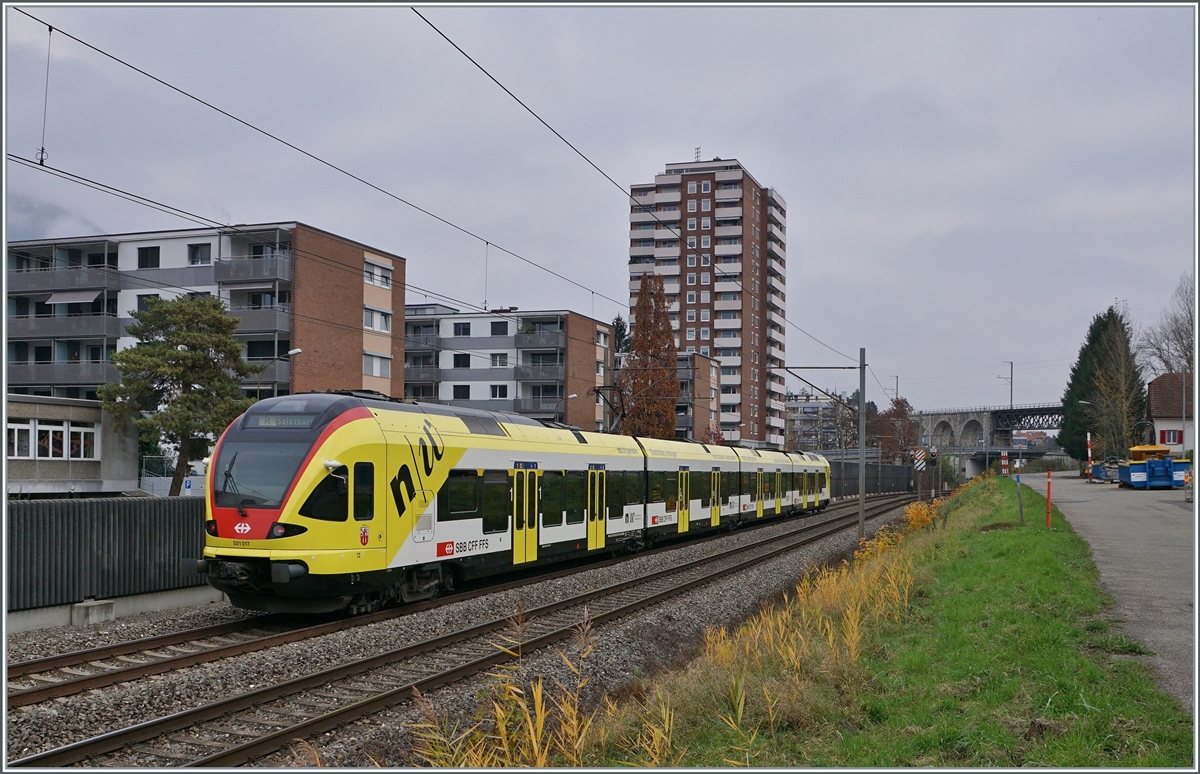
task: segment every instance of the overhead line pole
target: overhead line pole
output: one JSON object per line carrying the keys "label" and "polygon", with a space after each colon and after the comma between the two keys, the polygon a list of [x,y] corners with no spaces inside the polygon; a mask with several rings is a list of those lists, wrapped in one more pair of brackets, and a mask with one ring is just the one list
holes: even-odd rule
{"label": "overhead line pole", "polygon": [[859,393],[859,447],[858,490],[859,499],[858,510],[858,536],[861,541],[865,536],[865,500],[866,428],[866,408],[865,393],[866,371],[865,348],[860,348],[859,367],[860,376]]}

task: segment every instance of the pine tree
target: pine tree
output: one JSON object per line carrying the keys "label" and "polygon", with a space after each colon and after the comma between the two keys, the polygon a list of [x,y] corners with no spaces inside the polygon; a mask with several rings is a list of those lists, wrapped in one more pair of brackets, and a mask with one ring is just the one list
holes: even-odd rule
{"label": "pine tree", "polygon": [[612,321],[613,335],[613,351],[617,353],[625,353],[629,351],[630,341],[627,324],[619,313]]}
{"label": "pine tree", "polygon": [[621,432],[625,434],[667,439],[675,436],[675,406],[680,393],[677,369],[677,350],[668,314],[661,276],[643,273],[634,312],[634,322],[628,355],[620,377],[620,389],[624,411]]}
{"label": "pine tree", "polygon": [[178,496],[190,460],[205,453],[209,439],[218,435],[255,401],[243,397],[239,381],[261,371],[263,366],[251,366],[241,358],[241,345],[233,336],[239,321],[228,315],[222,302],[218,298],[184,296],[168,301],[151,299],[147,310],[132,313],[135,321],[127,330],[139,343],[114,354],[112,360],[121,377],[120,383],[101,386],[97,392],[103,407],[120,422],[132,414],[135,425],[176,445],[179,454],[169,496]]}

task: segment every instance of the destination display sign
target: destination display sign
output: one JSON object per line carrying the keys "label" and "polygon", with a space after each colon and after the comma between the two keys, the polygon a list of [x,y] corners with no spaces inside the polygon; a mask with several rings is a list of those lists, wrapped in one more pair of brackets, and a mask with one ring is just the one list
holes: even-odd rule
{"label": "destination display sign", "polygon": [[281,413],[275,414],[266,413],[262,414],[251,414],[247,415],[244,426],[245,429],[264,428],[304,429],[310,428],[317,417],[317,413]]}

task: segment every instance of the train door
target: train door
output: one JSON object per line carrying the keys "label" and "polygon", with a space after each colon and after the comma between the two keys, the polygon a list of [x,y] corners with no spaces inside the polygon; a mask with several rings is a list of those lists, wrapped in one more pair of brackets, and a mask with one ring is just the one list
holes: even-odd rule
{"label": "train door", "polygon": [[[418,444],[412,443],[408,437],[389,433],[385,435],[387,442],[387,470],[395,472],[388,485],[398,518],[397,529],[391,537],[401,543],[411,534],[412,542],[417,544],[432,542],[434,535],[434,509],[432,505],[435,493],[426,477],[432,473],[432,466],[444,455],[444,446],[433,444],[432,459],[429,454],[430,445],[420,441],[421,454],[417,453]],[[423,466],[421,460],[429,460],[430,464]],[[388,553],[395,554],[398,544]],[[385,530],[383,538],[389,537]]]}
{"label": "train door", "polygon": [[[513,481],[513,561],[514,565],[537,561],[538,539],[537,521],[539,512],[538,501],[539,486],[538,471],[535,467],[523,467],[523,463],[514,463],[515,469],[510,471]],[[524,463],[531,466],[537,463]]]}
{"label": "train door", "polygon": [[762,518],[764,514],[763,511],[763,484],[764,474],[763,470],[759,468],[754,478],[756,508],[756,518]]}
{"label": "train door", "polygon": [[721,495],[720,486],[721,477],[719,468],[714,468],[710,474],[710,503],[711,527],[718,527],[720,523]]}
{"label": "train door", "polygon": [[783,498],[784,494],[782,486],[783,482],[783,473],[777,469],[772,475],[774,477],[775,485],[774,489],[775,495],[775,504],[776,514],[783,514]]}
{"label": "train door", "polygon": [[605,548],[606,526],[606,475],[605,466],[601,464],[589,464],[587,484],[588,488],[587,500],[588,506],[587,523],[588,551]]}
{"label": "train door", "polygon": [[677,473],[678,479],[678,532],[681,533],[687,532],[689,528],[690,510],[690,498],[689,471],[687,467],[681,467]]}

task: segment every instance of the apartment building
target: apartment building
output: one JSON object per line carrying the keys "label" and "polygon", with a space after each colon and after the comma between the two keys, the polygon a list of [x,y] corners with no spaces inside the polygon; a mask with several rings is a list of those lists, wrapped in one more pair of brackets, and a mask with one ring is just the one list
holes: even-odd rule
{"label": "apartment building", "polygon": [[516,307],[494,309],[484,312],[465,312],[440,304],[415,304],[405,307],[405,397],[467,407],[514,412],[535,418],[557,421],[588,430],[604,430],[609,424],[608,410],[598,395],[588,392],[612,384],[611,325],[565,310],[519,312]]}
{"label": "apartment building", "polygon": [[404,259],[297,221],[218,228],[175,230],[12,242],[7,245],[8,393],[94,400],[97,386],[118,380],[111,354],[137,342],[127,332],[134,311],[145,308],[151,298],[173,299],[186,294],[219,296],[240,323],[235,333],[249,362],[267,366],[262,373],[241,383],[247,396],[268,396],[327,389],[369,389],[396,396],[403,395],[403,369],[390,367],[403,362]]}
{"label": "apartment building", "polygon": [[785,398],[785,412],[787,436],[786,449],[793,451],[820,451],[838,448],[836,404],[827,396],[805,392],[797,394],[788,394]]}
{"label": "apartment building", "polygon": [[629,274],[631,331],[638,323],[633,312],[642,274],[662,274],[677,347],[681,353],[695,352],[720,362],[720,428],[725,440],[753,447],[783,449],[785,438],[784,402],[786,251],[786,203],[776,190],[762,186],[736,159],[668,164],[652,183],[631,185]]}

